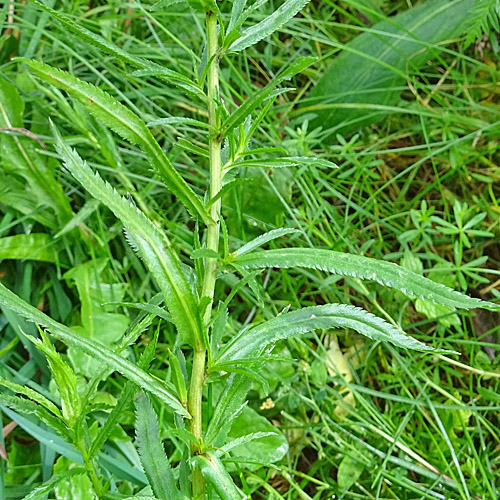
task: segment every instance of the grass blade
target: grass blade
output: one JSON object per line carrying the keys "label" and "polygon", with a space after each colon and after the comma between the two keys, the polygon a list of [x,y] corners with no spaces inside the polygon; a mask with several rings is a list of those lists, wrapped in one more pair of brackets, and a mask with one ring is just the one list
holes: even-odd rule
{"label": "grass blade", "polygon": [[330,272],[330,273],[370,280],[399,290],[409,297],[419,297],[440,304],[456,308],[470,309],[478,307],[491,308],[498,308],[495,304],[470,297],[445,286],[434,282],[396,264],[362,256],[321,249],[290,248],[262,251],[238,257],[233,261],[243,268],[252,269],[259,269],[269,267],[287,268],[296,267],[302,267]]}
{"label": "grass blade", "polygon": [[167,385],[137,367],[98,342],[92,342],[76,333],[69,328],[59,323],[24,301],[0,283],[0,304],[14,311],[30,321],[42,326],[48,330],[57,338],[63,341],[69,346],[73,346],[100,361],[105,365],[115,370],[145,390],[150,392],[158,397],[168,406],[181,415],[189,417],[187,411],[169,390]]}
{"label": "grass blade", "polygon": [[170,243],[160,229],[156,226],[141,212],[121,196],[83,161],[79,155],[67,145],[55,127],[53,127],[56,148],[66,167],[80,184],[95,198],[101,201],[105,205],[118,217],[128,230],[133,239],[133,244],[137,248],[164,295],[167,306],[177,327],[185,342],[192,344],[194,339],[202,339],[202,328],[196,300],[185,275],[176,256],[170,248]]}
{"label": "grass blade", "polygon": [[91,114],[104,123],[124,139],[139,146],[155,170],[163,180],[168,188],[188,209],[194,215],[199,215],[207,224],[211,220],[201,200],[175,169],[143,121],[125,106],[118,102],[110,95],[93,85],[79,80],[66,72],[36,61],[19,58],[18,61],[25,63],[37,76],[52,85],[63,90],[81,102]]}
{"label": "grass blade", "polygon": [[80,40],[90,46],[99,48],[102,51],[140,70],[148,71],[152,74],[173,84],[203,99],[205,95],[202,90],[198,85],[194,84],[192,80],[178,72],[169,69],[137,56],[133,56],[120,47],[110,42],[101,36],[96,34],[70,19],[69,17],[37,1],[33,1],[35,5],[47,12]]}

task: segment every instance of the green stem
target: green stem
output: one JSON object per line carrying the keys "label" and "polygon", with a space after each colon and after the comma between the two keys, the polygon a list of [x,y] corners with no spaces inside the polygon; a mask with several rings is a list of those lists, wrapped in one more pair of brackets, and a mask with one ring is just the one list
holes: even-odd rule
{"label": "green stem", "polygon": [[96,472],[95,468],[91,460],[88,455],[87,450],[81,438],[77,444],[77,447],[81,454],[84,462],[84,465],[87,471],[87,474],[92,483],[96,494],[98,498],[102,498],[103,494],[104,494],[103,487]]}
{"label": "green stem", "polygon": [[[206,16],[206,22],[208,45],[208,54],[209,67],[207,77],[208,113],[212,134],[209,141],[210,184],[209,198],[215,197],[222,187],[221,138],[218,134],[219,122],[217,115],[217,103],[219,88],[217,52],[218,48],[217,19],[215,12],[207,11]],[[202,339],[197,339],[194,348],[194,356],[189,398],[189,410],[192,417],[191,424],[191,432],[199,442],[192,445],[192,453],[197,454],[203,451],[202,404],[202,394],[205,375],[206,346],[202,344]],[[202,289],[202,297],[209,297],[210,301],[205,310],[203,319],[206,326],[210,321],[216,280],[216,272],[217,260],[213,258],[206,258]],[[206,246],[217,253],[219,248],[219,241],[221,200],[217,200],[210,208],[210,215],[213,221],[207,225],[207,237]],[[196,469],[193,472],[193,498],[205,500],[205,482],[200,470]]]}

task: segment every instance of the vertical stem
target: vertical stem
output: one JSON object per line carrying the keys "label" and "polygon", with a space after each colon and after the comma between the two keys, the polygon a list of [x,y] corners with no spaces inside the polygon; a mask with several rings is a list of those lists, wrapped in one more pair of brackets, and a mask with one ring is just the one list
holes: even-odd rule
{"label": "vertical stem", "polygon": [[[216,100],[219,92],[218,65],[217,53],[218,49],[217,16],[213,11],[206,11],[206,24],[208,44],[208,62],[207,87],[209,124],[211,128],[211,133],[209,141],[209,157],[210,179],[209,198],[213,198],[220,190],[222,186],[221,149],[221,138],[218,133],[219,123]],[[204,380],[206,348],[199,339],[194,346],[194,354],[192,374],[189,395],[189,410],[192,416],[191,425],[191,432],[199,441],[192,446],[192,454],[201,453],[203,447],[202,410],[202,395]],[[216,279],[216,258],[206,258],[202,288],[202,297],[210,297],[210,302],[206,308],[203,319],[205,327],[210,320]],[[207,248],[218,252],[219,244],[219,237],[221,200],[217,200],[210,208],[210,214],[213,221],[207,225]],[[200,470],[193,469],[193,499],[205,500],[205,482]]]}

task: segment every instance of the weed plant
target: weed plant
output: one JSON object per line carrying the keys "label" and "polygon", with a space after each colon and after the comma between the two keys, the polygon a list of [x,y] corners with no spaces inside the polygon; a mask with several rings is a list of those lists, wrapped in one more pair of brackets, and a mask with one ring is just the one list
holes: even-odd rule
{"label": "weed plant", "polygon": [[[480,286],[486,295],[496,288],[484,274],[497,274],[484,251],[498,230],[494,161],[497,110],[470,104],[470,59],[454,52],[446,70],[466,91],[431,84],[437,76],[418,71],[403,92],[397,127],[392,116],[375,136],[337,136],[334,146],[326,141],[339,130],[318,127],[296,107],[314,73],[334,50],[321,51],[352,18],[354,2],[337,6],[342,24],[323,17],[329,8],[302,0],[287,0],[273,7],[264,2],[164,1],[151,6],[135,2],[97,5],[86,12],[79,2],[54,11],[55,3],[6,4],[2,13],[11,26],[3,39],[4,58],[18,52],[0,83],[3,212],[1,245],[6,285],[0,285],[5,335],[1,348],[2,412],[38,442],[39,452],[14,440],[7,446],[9,465],[2,464],[2,492],[8,498],[154,499],[325,498],[498,498],[498,438],[493,414],[498,416],[495,359],[480,348],[496,346],[484,319],[472,327],[482,331],[482,341],[470,336],[471,317],[459,310],[499,308],[492,303],[461,293]],[[410,90],[419,92],[418,126],[403,114]],[[425,112],[432,98],[437,105],[454,104],[446,113]],[[465,191],[471,176],[485,188],[471,197]],[[463,192],[454,195],[446,184],[453,176]],[[488,166],[486,174],[467,167],[471,161]],[[441,205],[429,199],[429,193],[441,195]],[[465,361],[454,355],[469,348]],[[480,140],[486,154],[476,152]],[[476,72],[490,70],[477,63]]]}

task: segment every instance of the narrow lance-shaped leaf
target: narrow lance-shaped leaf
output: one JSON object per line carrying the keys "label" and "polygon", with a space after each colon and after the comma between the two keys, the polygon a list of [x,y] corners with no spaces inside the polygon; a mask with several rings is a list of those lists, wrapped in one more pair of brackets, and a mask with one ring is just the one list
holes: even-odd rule
{"label": "narrow lance-shaped leaf", "polygon": [[134,67],[148,72],[160,78],[170,82],[199,97],[204,98],[205,96],[201,88],[186,76],[147,60],[133,55],[99,35],[87,29],[80,24],[76,23],[64,14],[49,7],[35,0],[33,3],[50,14],[52,18],[58,21],[79,39],[92,47],[96,47],[108,54]]}
{"label": "narrow lance-shaped leaf", "polygon": [[145,390],[150,392],[158,397],[168,406],[181,415],[189,417],[188,413],[181,404],[168,389],[167,384],[151,376],[98,342],[92,342],[73,331],[69,328],[59,323],[24,301],[0,283],[0,304],[16,312],[26,319],[46,328],[57,338],[63,341],[69,346],[74,346],[105,365],[115,370]]}
{"label": "narrow lance-shaped leaf", "polygon": [[457,308],[469,309],[479,307],[498,308],[495,304],[470,297],[445,286],[430,280],[393,263],[362,256],[328,250],[300,248],[289,248],[256,252],[241,256],[236,256],[235,263],[244,268],[251,269],[259,269],[269,267],[286,268],[301,267],[325,271],[335,274],[375,281],[379,283],[399,290],[411,297],[419,297],[435,303]]}
{"label": "narrow lance-shaped leaf", "polygon": [[135,403],[136,407],[136,428],[137,442],[142,465],[154,494],[160,500],[180,500],[181,497],[169,462],[165,454],[159,430],[157,418],[152,405],[148,397],[144,392],[138,395]]}
{"label": "narrow lance-shaped leaf", "polygon": [[241,374],[233,373],[228,378],[221,394],[220,395],[211,419],[209,423],[205,437],[205,444],[208,446],[220,447],[224,445],[233,422],[243,408],[246,395],[251,385],[251,379]]}
{"label": "narrow lance-shaped leaf", "polygon": [[243,31],[242,36],[238,39],[230,46],[229,50],[234,51],[240,51],[245,49],[265,38],[277,30],[284,24],[297,14],[310,0],[286,0],[276,11],[257,24]]}
{"label": "narrow lance-shaped leaf", "polygon": [[117,101],[113,97],[94,85],[79,80],[68,73],[36,61],[19,58],[18,60],[25,63],[36,75],[50,84],[67,92],[73,97],[81,101],[90,113],[109,127],[126,140],[139,146],[157,173],[161,176],[169,190],[184,204],[193,215],[198,215],[207,223],[211,221],[200,197],[195,194],[191,188],[175,169],[170,161],[143,121],[129,109]]}
{"label": "narrow lance-shaped leaf", "polygon": [[199,455],[194,457],[192,461],[195,466],[200,469],[203,475],[208,482],[211,483],[221,500],[241,500],[246,498],[246,495],[242,494],[237,488],[228,472],[218,457],[208,451],[205,455]]}
{"label": "narrow lance-shaped leaf", "polygon": [[218,358],[217,363],[222,363],[257,356],[263,353],[268,346],[273,345],[280,340],[319,329],[344,328],[351,328],[376,341],[387,341],[399,347],[420,350],[434,350],[434,349],[406,335],[382,319],[360,308],[351,305],[341,304],[330,304],[321,306],[313,306],[282,314],[257,326],[242,331],[229,342]]}
{"label": "narrow lance-shaped leaf", "polygon": [[194,340],[202,338],[202,328],[196,300],[187,279],[180,266],[179,260],[170,248],[170,243],[162,231],[149,220],[142,212],[121,196],[83,161],[79,155],[67,145],[56,128],[52,126],[55,139],[55,146],[66,167],[80,184],[94,197],[98,199],[112,211],[126,227],[133,239],[133,243],[137,248],[164,295],[165,302],[179,331],[187,343],[193,344]]}

